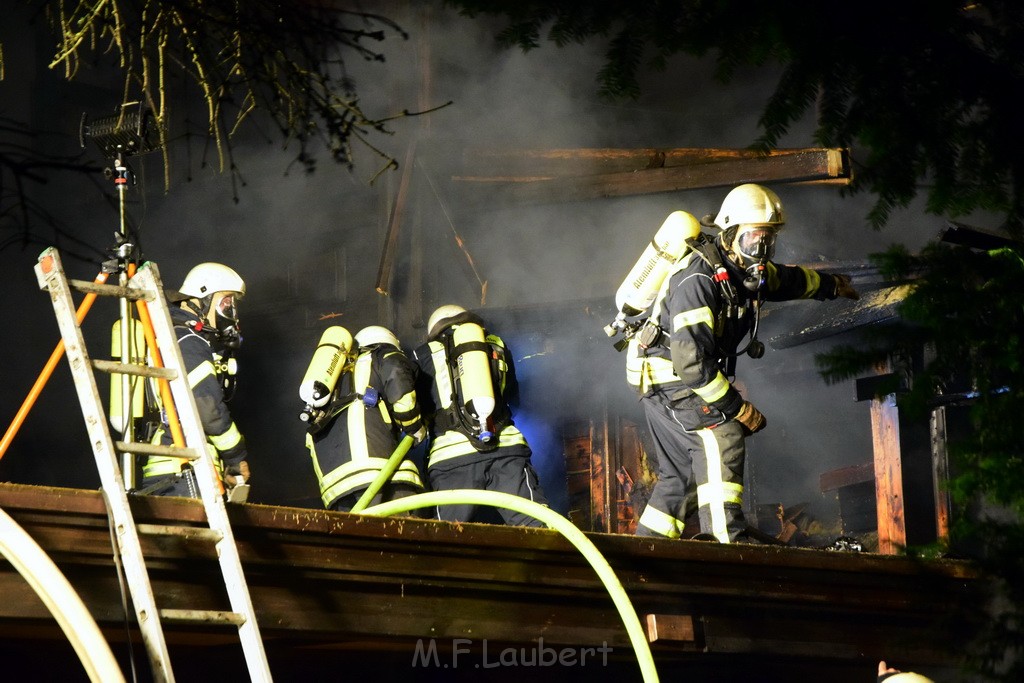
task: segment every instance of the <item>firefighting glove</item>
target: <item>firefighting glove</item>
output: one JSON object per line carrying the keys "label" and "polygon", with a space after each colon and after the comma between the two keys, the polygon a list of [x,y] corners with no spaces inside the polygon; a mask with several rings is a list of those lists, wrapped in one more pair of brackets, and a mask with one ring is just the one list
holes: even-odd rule
{"label": "firefighting glove", "polygon": [[856,300],[860,298],[859,294],[852,285],[850,276],[843,274],[837,274],[833,276],[835,280],[835,298],[841,297]]}
{"label": "firefighting glove", "polygon": [[231,488],[248,482],[250,478],[250,469],[247,461],[243,460],[234,465],[228,465],[224,471],[225,476],[224,480],[228,487]]}
{"label": "firefighting glove", "polygon": [[421,426],[415,433],[411,434],[413,441],[414,446],[418,445],[426,439],[427,435],[427,431],[425,426]]}
{"label": "firefighting glove", "polygon": [[751,435],[765,428],[767,424],[765,416],[755,407],[748,401],[744,401],[739,411],[734,418],[738,422],[743,426],[745,435]]}

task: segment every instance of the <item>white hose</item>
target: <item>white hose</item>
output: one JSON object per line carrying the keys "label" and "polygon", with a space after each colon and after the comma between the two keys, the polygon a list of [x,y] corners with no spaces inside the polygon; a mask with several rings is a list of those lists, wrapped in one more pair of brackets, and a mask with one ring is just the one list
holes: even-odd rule
{"label": "white hose", "polygon": [[0,509],[0,551],[32,587],[56,619],[73,646],[91,681],[99,683],[124,682],[124,676],[98,626],[76,592],[54,563],[30,536],[7,513]]}

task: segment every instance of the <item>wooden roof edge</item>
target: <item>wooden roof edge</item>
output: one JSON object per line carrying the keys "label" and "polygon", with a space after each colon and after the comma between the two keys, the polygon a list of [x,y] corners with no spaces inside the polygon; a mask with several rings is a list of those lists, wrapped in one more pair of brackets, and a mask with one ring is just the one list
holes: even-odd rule
{"label": "wooden roof edge", "polygon": [[765,150],[749,147],[736,148],[720,147],[671,147],[659,146],[628,148],[600,147],[547,147],[525,148],[503,147],[478,147],[466,147],[462,153],[462,159],[475,158],[510,159],[516,158],[533,159],[625,159],[646,158],[661,155],[682,160],[691,159],[710,159],[730,157],[748,157],[775,156],[811,152],[845,152],[847,148],[826,147],[822,146],[777,148]]}
{"label": "wooden roof edge", "polygon": [[[553,530],[476,523],[456,524],[436,520],[405,517],[378,517],[314,509],[254,504],[228,504],[232,525],[240,542],[250,537],[285,534],[290,537],[317,538],[316,543],[337,545],[372,542],[409,548],[428,544],[441,553],[466,548],[501,548],[503,553],[577,553],[570,543]],[[897,576],[922,574],[953,579],[981,579],[980,570],[971,562],[958,559],[922,559],[872,554],[841,554],[812,549],[777,546],[741,546],[586,532],[587,536],[613,566],[642,562],[707,562],[777,567],[799,572],[824,570],[845,573],[856,572]],[[65,519],[77,516],[90,518],[89,525],[107,520],[101,491],[0,483],[0,506],[17,519],[19,512],[37,517],[47,514]],[[204,522],[205,516],[200,500],[149,496],[132,498],[133,510],[138,522]]]}

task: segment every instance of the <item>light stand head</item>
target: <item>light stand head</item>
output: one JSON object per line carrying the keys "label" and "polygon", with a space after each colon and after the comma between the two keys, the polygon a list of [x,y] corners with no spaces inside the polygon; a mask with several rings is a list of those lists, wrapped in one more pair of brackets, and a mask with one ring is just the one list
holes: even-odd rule
{"label": "light stand head", "polygon": [[123,157],[143,154],[160,149],[161,145],[158,125],[152,111],[144,107],[138,102],[121,105],[117,114],[97,119],[90,122],[87,114],[83,113],[80,125],[79,140],[82,147],[86,147],[86,139],[91,139],[107,159],[119,159]]}

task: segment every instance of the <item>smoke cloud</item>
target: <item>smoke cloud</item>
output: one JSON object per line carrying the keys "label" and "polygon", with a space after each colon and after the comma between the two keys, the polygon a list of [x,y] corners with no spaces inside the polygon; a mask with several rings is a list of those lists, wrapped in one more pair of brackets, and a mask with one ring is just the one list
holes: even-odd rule
{"label": "smoke cloud", "polygon": [[[775,81],[772,71],[743,71],[728,88],[715,80],[710,62],[681,57],[645,79],[643,96],[635,102],[613,103],[598,98],[595,76],[602,62],[601,45],[545,46],[526,54],[494,44],[495,25],[434,8],[424,15],[385,12],[411,33],[410,41],[389,37],[384,46],[387,62],[350,64],[364,110],[380,117],[452,103],[429,114],[396,119],[375,143],[403,164],[369,185],[382,160],[368,149],[358,150],[354,172],[332,164],[323,154],[313,175],[292,163],[296,149],[251,133],[236,140],[237,189],[229,175],[201,165],[205,150],[199,138],[176,140],[172,151],[173,187],[165,194],[158,154],[131,160],[138,183],[128,193],[128,209],[147,259],[157,263],[167,286],[176,287],[193,264],[211,260],[230,264],[246,279],[239,389],[231,406],[251,451],[254,502],[315,507],[320,505],[299,419],[298,385],[324,326],[340,323],[354,332],[367,324],[391,325],[409,351],[424,340],[424,319],[438,304],[455,303],[478,310],[513,349],[523,391],[519,422],[533,445],[540,478],[556,510],[566,511],[565,469],[558,428],[566,419],[600,419],[603,408],[641,421],[635,397],[625,384],[624,361],[601,330],[614,316],[614,293],[668,213],[682,208],[698,217],[716,211],[728,188],[574,202],[512,203],[466,181],[452,180],[472,149],[745,147],[755,141],[760,110]],[[827,387],[814,370],[813,357],[836,338],[739,361],[739,377],[749,398],[767,414],[770,428],[750,441],[748,502],[815,503],[825,515],[835,512],[817,484],[821,472],[871,460],[868,406],[854,402],[851,383]],[[119,223],[114,187],[105,180],[67,177],[33,191],[70,228],[78,242],[47,233],[39,242],[0,251],[5,278],[2,342],[6,354],[0,415],[7,425],[59,336],[49,303],[36,284],[31,266],[47,241],[91,260],[64,256],[71,278],[92,279]],[[779,260],[802,263],[856,261],[899,241],[914,249],[936,233],[939,222],[915,209],[896,216],[891,233],[874,233],[865,222],[871,196],[840,197],[838,186],[777,186],[790,220],[780,241]],[[60,366],[0,467],[0,479],[47,485],[95,487],[98,483],[66,364]],[[39,67],[18,103],[6,98],[4,115],[46,120],[60,146],[73,153],[80,113],[109,111],[119,95],[90,81],[68,85]],[[406,173],[408,190],[387,297],[375,289],[389,220]],[[84,324],[92,350],[107,352],[115,306],[101,301]],[[812,147],[812,120],[795,127],[782,146]],[[767,316],[762,339],[781,332]],[[416,141],[413,167],[405,165],[406,151]],[[44,46],[44,32],[25,34]]]}

